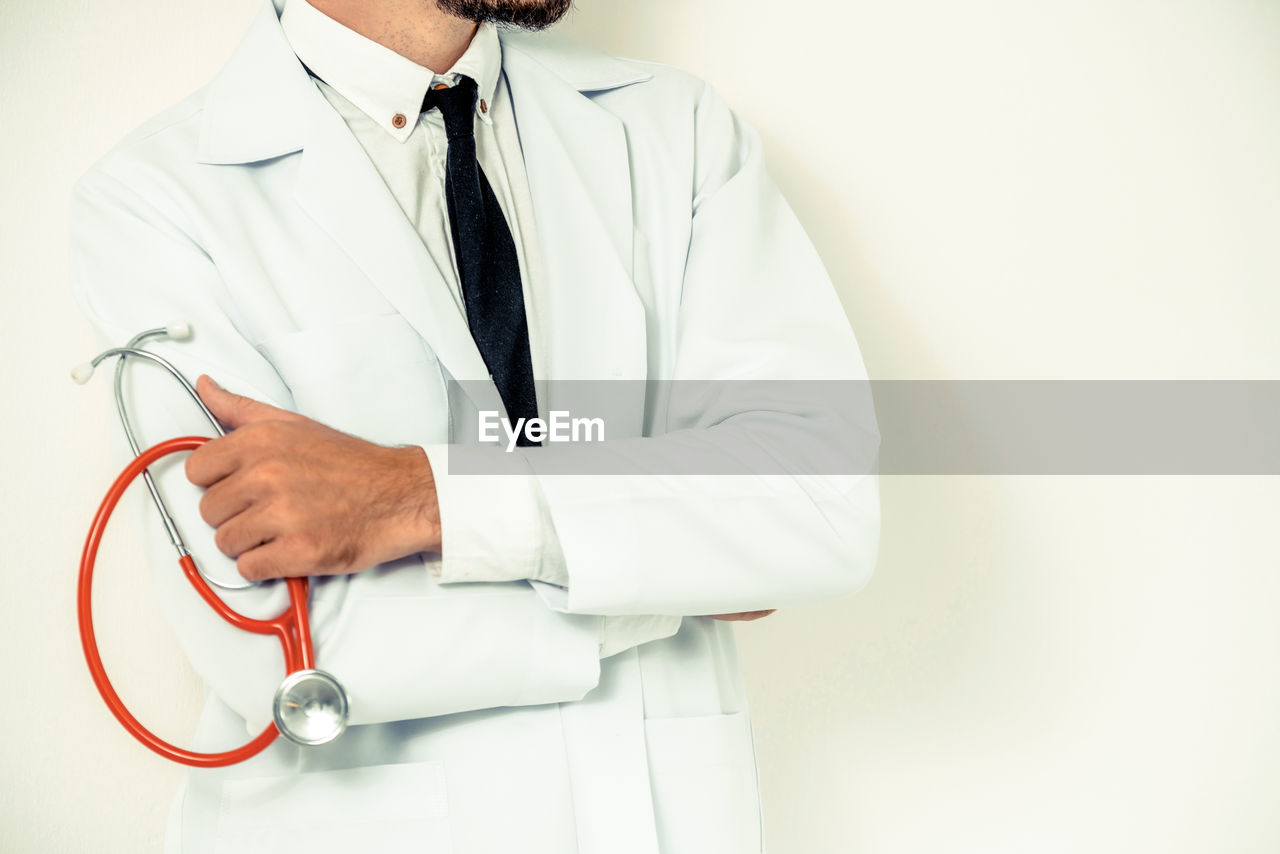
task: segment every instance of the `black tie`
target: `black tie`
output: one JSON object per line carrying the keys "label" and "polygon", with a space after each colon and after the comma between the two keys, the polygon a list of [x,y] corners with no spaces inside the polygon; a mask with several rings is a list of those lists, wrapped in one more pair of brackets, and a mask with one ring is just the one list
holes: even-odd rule
{"label": "black tie", "polygon": [[[528,330],[515,243],[491,186],[477,162],[474,121],[478,84],[469,77],[461,76],[455,86],[428,90],[422,104],[422,112],[438,107],[442,115],[447,137],[445,193],[469,328],[512,421],[537,417],[537,404],[530,355]],[[528,444],[522,429],[519,444]]]}

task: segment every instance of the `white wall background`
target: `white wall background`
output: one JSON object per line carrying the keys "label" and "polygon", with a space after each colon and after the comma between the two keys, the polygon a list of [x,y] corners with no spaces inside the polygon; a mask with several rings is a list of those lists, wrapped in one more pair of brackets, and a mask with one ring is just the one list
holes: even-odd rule
{"label": "white wall background", "polygon": [[[1280,2],[1276,0],[916,0],[771,3],[761,0],[583,0],[568,29],[610,51],[678,64],[707,78],[763,132],[773,170],[830,266],[875,378],[1280,378]],[[990,852],[1274,852],[1280,849],[1280,560],[1275,549],[1280,487],[1275,478],[901,478],[884,479],[884,546],[877,578],[855,599],[783,614],[740,629],[756,725],[770,849],[776,854]],[[135,745],[107,715],[83,668],[73,615],[74,575],[83,530],[108,479],[107,382],[76,390],[65,372],[94,346],[66,291],[65,210],[70,182],[128,129],[209,79],[233,48],[260,0],[4,1],[0,6],[0,383],[4,456],[0,614],[0,851],[157,852],[177,771]],[[193,722],[200,690],[150,604],[125,598],[142,577],[132,530],[114,531],[98,607],[116,616],[103,648],[127,698],[177,740]]]}

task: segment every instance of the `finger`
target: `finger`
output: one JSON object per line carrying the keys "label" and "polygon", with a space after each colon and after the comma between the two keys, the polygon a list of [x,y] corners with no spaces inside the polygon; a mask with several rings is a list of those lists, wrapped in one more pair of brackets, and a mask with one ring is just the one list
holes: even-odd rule
{"label": "finger", "polygon": [[263,511],[250,509],[232,517],[218,527],[215,533],[215,544],[224,555],[237,560],[246,553],[272,541],[280,533]]}
{"label": "finger", "polygon": [[199,503],[199,512],[204,521],[211,526],[217,528],[233,517],[246,511],[259,496],[258,491],[254,489],[251,479],[245,477],[243,471],[235,471],[210,485],[206,490]]}
{"label": "finger", "polygon": [[259,581],[302,574],[293,570],[294,565],[288,545],[277,539],[258,546],[241,554],[237,559],[237,568],[242,577],[251,581]]}
{"label": "finger", "polygon": [[248,424],[266,420],[300,420],[301,416],[246,396],[233,393],[224,389],[208,376],[203,374],[198,377],[196,387],[201,399],[220,422],[231,430]]}
{"label": "finger", "polygon": [[776,609],[765,610],[716,615],[710,615],[712,619],[724,621],[751,621],[763,618],[775,612]]}
{"label": "finger", "polygon": [[187,479],[196,486],[209,487],[229,476],[239,468],[241,462],[236,433],[224,437],[213,439],[197,448],[188,456],[184,466]]}

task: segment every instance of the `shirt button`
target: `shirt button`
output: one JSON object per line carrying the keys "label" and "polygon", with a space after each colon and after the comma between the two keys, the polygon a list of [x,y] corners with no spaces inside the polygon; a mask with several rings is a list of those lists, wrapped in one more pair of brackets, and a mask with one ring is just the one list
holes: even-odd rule
{"label": "shirt button", "polygon": [[396,129],[402,129],[406,124],[406,117],[402,114],[398,113],[393,116],[392,123]]}

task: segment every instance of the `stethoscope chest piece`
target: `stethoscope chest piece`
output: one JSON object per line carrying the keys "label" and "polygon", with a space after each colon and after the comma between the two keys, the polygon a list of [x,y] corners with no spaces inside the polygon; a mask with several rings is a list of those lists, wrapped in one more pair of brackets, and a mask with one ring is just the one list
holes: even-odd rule
{"label": "stethoscope chest piece", "polygon": [[315,669],[307,669],[294,672],[285,677],[275,694],[273,705],[273,717],[279,732],[294,743],[305,746],[317,746],[333,741],[345,730],[348,716],[348,700],[341,685],[331,674]]}

